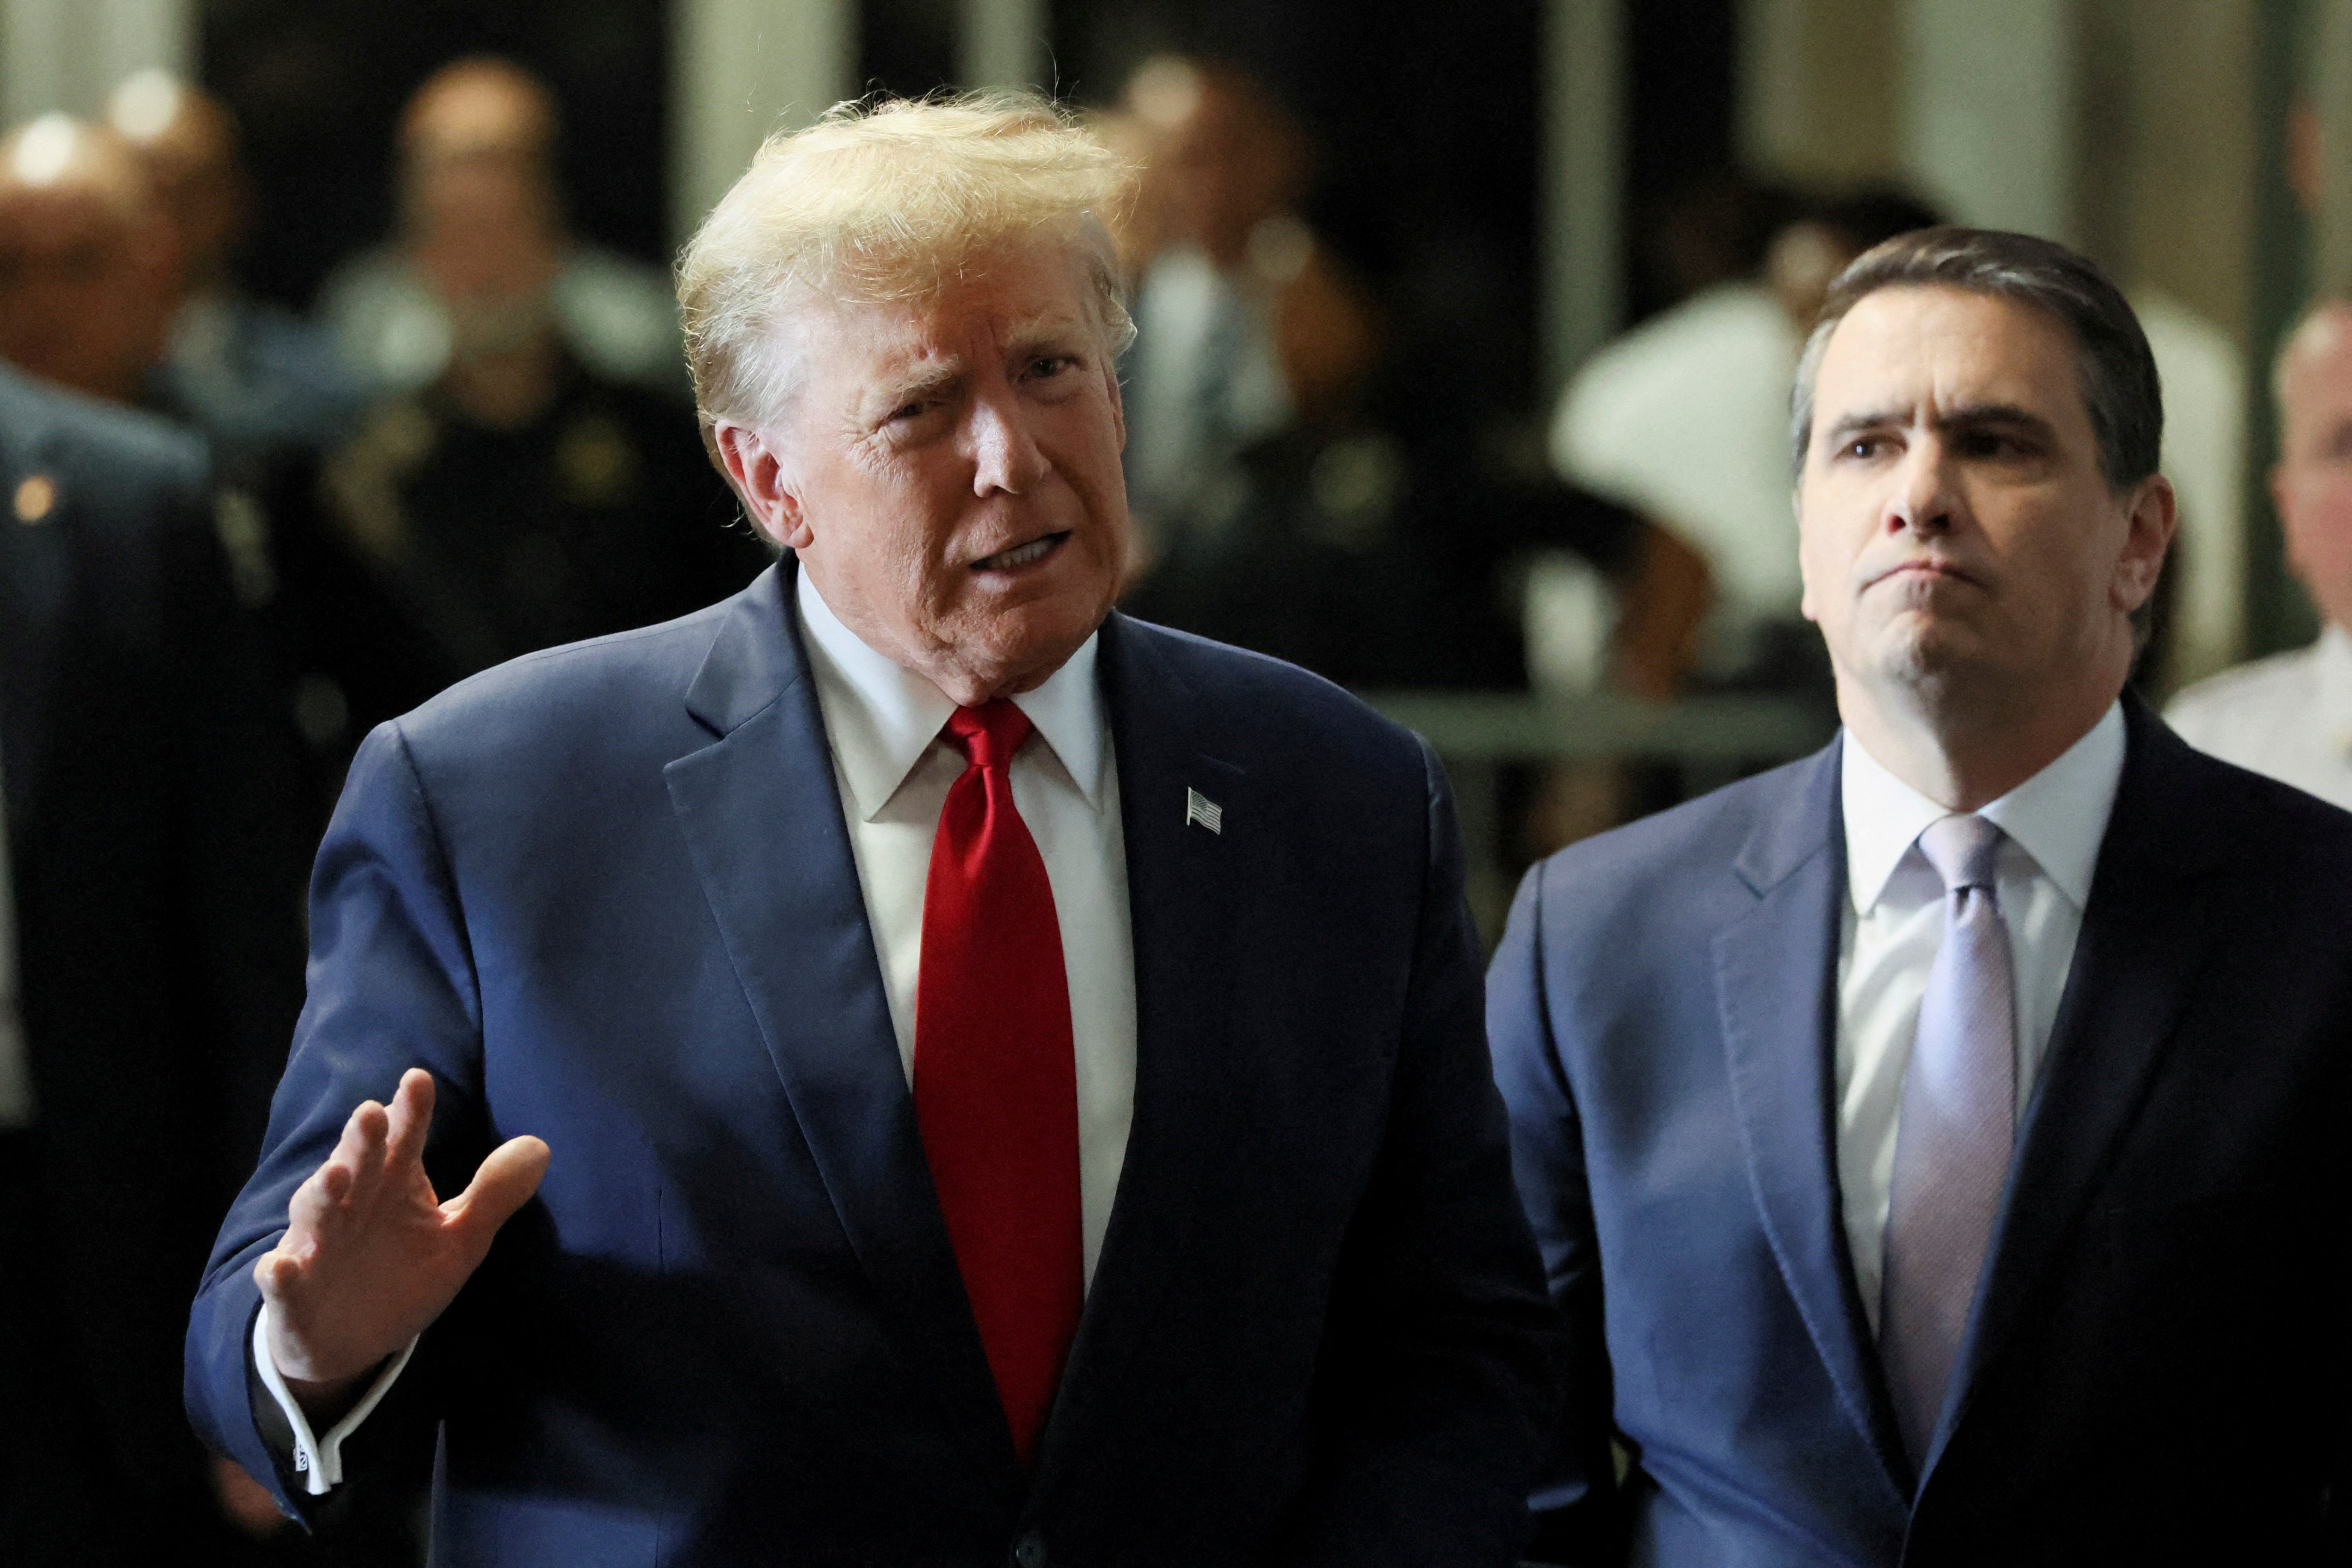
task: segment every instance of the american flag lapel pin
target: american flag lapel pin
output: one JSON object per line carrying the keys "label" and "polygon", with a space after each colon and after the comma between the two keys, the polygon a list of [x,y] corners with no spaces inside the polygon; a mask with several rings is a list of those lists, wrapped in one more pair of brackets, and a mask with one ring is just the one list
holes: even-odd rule
{"label": "american flag lapel pin", "polygon": [[1185,825],[1202,826],[1213,834],[1222,835],[1223,808],[1196,790],[1187,786]]}

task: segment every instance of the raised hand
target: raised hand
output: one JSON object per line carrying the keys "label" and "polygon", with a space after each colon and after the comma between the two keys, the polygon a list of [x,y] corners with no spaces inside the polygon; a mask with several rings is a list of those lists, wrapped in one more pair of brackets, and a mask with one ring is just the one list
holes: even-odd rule
{"label": "raised hand", "polygon": [[370,1100],[352,1111],[334,1153],[295,1191],[286,1234],[255,1266],[256,1280],[271,1310],[268,1346],[278,1370],[307,1413],[323,1411],[345,1400],[360,1381],[423,1331],[447,1305],[485,1257],[499,1228],[534,1194],[547,1168],[551,1151],[536,1137],[513,1138],[486,1157],[465,1192],[440,1203],[421,1161],[436,1096],[432,1075],[414,1068],[404,1075],[389,1108]]}

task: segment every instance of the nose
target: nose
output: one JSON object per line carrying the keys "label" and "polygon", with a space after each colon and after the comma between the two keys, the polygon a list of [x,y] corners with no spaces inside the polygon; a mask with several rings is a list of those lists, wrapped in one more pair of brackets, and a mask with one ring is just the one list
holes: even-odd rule
{"label": "nose", "polygon": [[1888,533],[1912,532],[1925,537],[1950,532],[1963,510],[1950,453],[1944,441],[1929,433],[1915,440],[1895,469],[1882,512],[1881,528]]}
{"label": "nose", "polygon": [[983,498],[998,493],[1020,496],[1042,479],[1049,466],[1034,438],[1018,398],[1009,393],[994,393],[974,397],[968,421],[966,438],[973,469],[974,495]]}

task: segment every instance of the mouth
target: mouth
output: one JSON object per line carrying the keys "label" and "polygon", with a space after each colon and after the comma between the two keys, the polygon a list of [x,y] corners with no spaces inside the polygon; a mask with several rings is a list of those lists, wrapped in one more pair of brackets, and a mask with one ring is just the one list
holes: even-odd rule
{"label": "mouth", "polygon": [[1871,575],[1864,584],[1865,588],[1881,583],[1906,579],[1933,581],[1945,580],[1982,586],[1978,577],[1948,561],[1926,558],[1901,561]]}
{"label": "mouth", "polygon": [[1014,572],[1039,563],[1055,552],[1071,535],[1068,530],[1048,534],[970,563],[970,570],[978,573]]}

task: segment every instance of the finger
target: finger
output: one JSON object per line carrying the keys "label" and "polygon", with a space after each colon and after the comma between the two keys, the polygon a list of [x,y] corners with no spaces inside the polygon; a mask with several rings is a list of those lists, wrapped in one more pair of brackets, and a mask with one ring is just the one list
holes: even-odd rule
{"label": "finger", "polygon": [[352,1110],[331,1155],[299,1185],[289,1205],[289,1235],[280,1246],[299,1252],[315,1244],[317,1232],[334,1219],[357,1195],[363,1197],[373,1184],[362,1179],[381,1167],[381,1149],[385,1120],[383,1106],[368,1100]]}
{"label": "finger", "polygon": [[386,1108],[377,1101],[365,1102],[354,1112],[351,1126],[357,1135],[356,1148],[348,1153],[341,1148],[328,1164],[349,1170],[349,1184],[336,1193],[339,1202],[351,1208],[369,1203],[383,1185],[390,1121]]}
{"label": "finger", "polygon": [[335,1147],[329,1156],[329,1163],[339,1161],[354,1169],[368,1148],[370,1139],[368,1131],[372,1117],[380,1117],[383,1109],[378,1102],[367,1100],[355,1108],[347,1119]]}
{"label": "finger", "polygon": [[283,1251],[274,1248],[257,1258],[253,1270],[256,1283],[265,1300],[275,1307],[281,1307],[290,1291],[299,1287],[302,1271],[297,1260]]}
{"label": "finger", "polygon": [[547,1170],[552,1153],[545,1142],[526,1134],[508,1141],[487,1156],[466,1190],[442,1207],[450,1223],[475,1234],[487,1246],[487,1239],[533,1195]]}
{"label": "finger", "polygon": [[[314,1176],[331,1169],[341,1168],[348,1184],[381,1166],[388,1119],[383,1104],[370,1100],[357,1106],[347,1120],[337,1145]],[[349,1188],[338,1188],[338,1198]]]}
{"label": "finger", "polygon": [[421,1068],[411,1068],[404,1074],[387,1110],[387,1137],[384,1158],[386,1166],[398,1173],[421,1161],[424,1145],[430,1129],[436,1095],[433,1075]]}
{"label": "finger", "polygon": [[320,1233],[335,1222],[352,1186],[353,1172],[341,1158],[337,1157],[329,1159],[299,1185],[289,1204],[289,1230],[279,1244],[279,1250],[299,1255],[316,1246]]}

